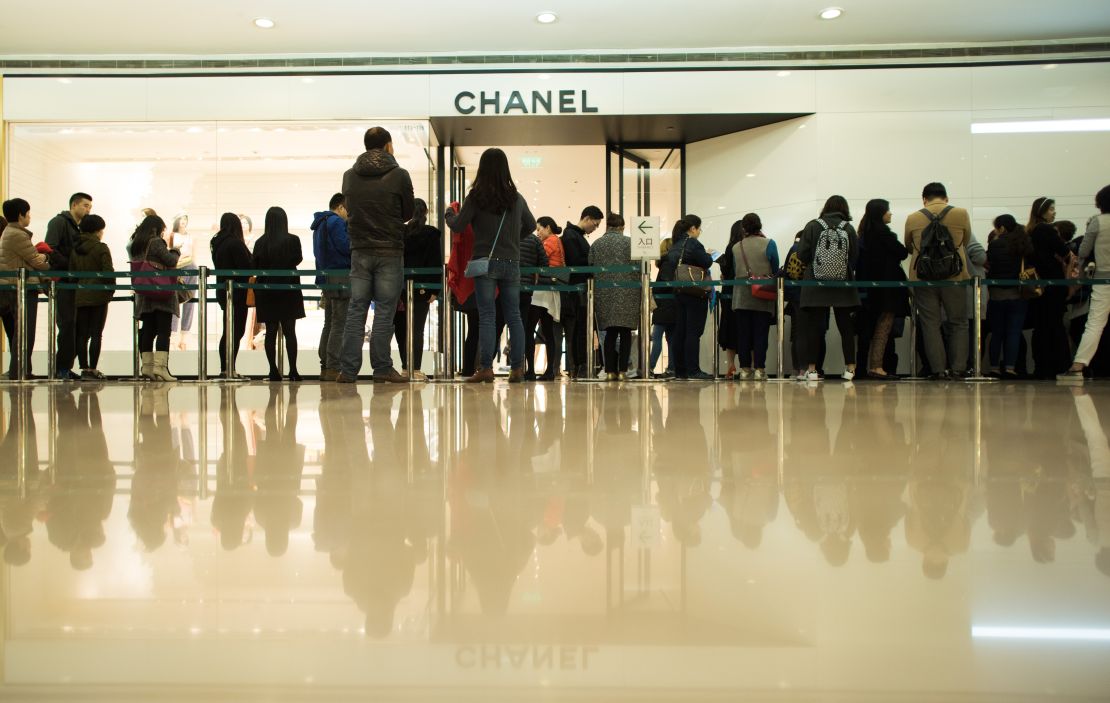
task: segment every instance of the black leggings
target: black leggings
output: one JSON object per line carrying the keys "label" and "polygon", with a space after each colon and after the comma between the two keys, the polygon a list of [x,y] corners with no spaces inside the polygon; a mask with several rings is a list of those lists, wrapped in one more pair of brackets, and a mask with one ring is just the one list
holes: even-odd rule
{"label": "black leggings", "polygon": [[101,350],[102,334],[105,326],[108,309],[108,303],[101,305],[78,307],[76,320],[77,354],[81,370],[97,368]]}
{"label": "black leggings", "polygon": [[[605,329],[604,352],[605,372],[610,373],[623,373],[627,371],[630,357],[632,329],[627,327],[612,326]],[[619,342],[619,352],[616,350]]]}
{"label": "black leggings", "polygon": [[172,313],[164,311],[145,312],[139,317],[142,324],[139,336],[139,346],[140,352],[150,352],[155,351],[168,352],[170,347]]}
{"label": "black leggings", "polygon": [[547,308],[532,305],[530,309],[529,325],[534,332],[537,323],[539,324],[540,332],[546,346],[547,354],[547,366],[544,374],[552,377],[559,372],[561,351],[561,341],[555,331],[555,321]]}
{"label": "black leggings", "polygon": [[[430,301],[414,296],[413,311],[413,352],[414,370],[421,370],[425,327],[430,307]],[[398,346],[403,369],[408,370],[406,342],[407,326],[407,315],[405,311],[399,309],[394,315],[394,331]]]}
{"label": "black leggings", "polygon": [[[246,303],[246,291],[237,291],[233,292],[233,340],[232,359],[237,358],[241,341],[245,333],[248,310]],[[228,360],[226,347],[228,331],[226,318],[226,291],[221,291],[217,298],[221,311],[225,311],[223,315],[223,332],[219,344],[219,352],[221,373],[225,373],[231,368],[231,364]]]}
{"label": "black leggings", "polygon": [[297,340],[295,332],[296,318],[288,318],[276,322],[268,320],[265,326],[265,350],[271,374],[281,374],[277,364],[276,351],[277,338],[279,327],[284,337],[290,375],[297,375]]}
{"label": "black leggings", "polygon": [[[826,336],[825,324],[828,307],[802,307],[796,321],[802,325],[801,331],[805,333],[801,369],[811,364],[816,367],[823,361],[822,346]],[[854,366],[856,361],[856,349],[855,344],[857,307],[833,307],[832,311],[841,339],[842,350],[845,364]]]}

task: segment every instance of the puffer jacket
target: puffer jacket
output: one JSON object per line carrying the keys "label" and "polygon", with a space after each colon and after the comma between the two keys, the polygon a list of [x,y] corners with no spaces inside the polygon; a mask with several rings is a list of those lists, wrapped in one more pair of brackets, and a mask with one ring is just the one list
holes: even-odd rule
{"label": "puffer jacket", "polygon": [[[32,233],[16,224],[9,223],[0,236],[0,271],[16,271],[21,268],[32,270],[49,270],[49,264],[46,256],[36,251],[35,246],[32,242]],[[17,278],[6,277],[0,279],[0,284],[8,285],[17,283]],[[27,275],[27,283],[39,283],[39,277]]]}
{"label": "puffer jacket", "polygon": [[370,254],[381,256],[404,256],[405,223],[412,219],[414,211],[414,194],[410,174],[400,167],[393,155],[382,149],[374,149],[359,156],[353,167],[344,173],[342,189],[349,215],[347,227],[352,251],[362,250]]}
{"label": "puffer jacket", "polygon": [[[520,240],[520,267],[548,267],[549,263],[548,256],[544,244],[533,234],[527,236]],[[537,274],[532,273],[528,274],[521,273],[521,284],[534,284],[537,280]]]}
{"label": "puffer jacket", "polygon": [[[71,271],[114,272],[112,257],[109,247],[91,233],[83,233],[74,244],[69,260]],[[112,290],[91,290],[81,289],[76,291],[76,307],[91,307],[109,303],[114,295]],[[117,281],[113,278],[79,279],[79,282],[102,285],[112,285]]]}
{"label": "puffer jacket", "polygon": [[[169,271],[177,268],[177,264],[180,258],[180,251],[176,248],[170,249],[164,239],[160,236],[154,236],[146,246],[140,248],[133,243],[129,245],[129,254],[132,261],[146,261],[160,265],[165,270]],[[166,300],[156,299],[139,294],[136,297],[136,315],[141,316],[148,313],[163,312],[178,316],[180,307],[177,296],[173,296]]]}

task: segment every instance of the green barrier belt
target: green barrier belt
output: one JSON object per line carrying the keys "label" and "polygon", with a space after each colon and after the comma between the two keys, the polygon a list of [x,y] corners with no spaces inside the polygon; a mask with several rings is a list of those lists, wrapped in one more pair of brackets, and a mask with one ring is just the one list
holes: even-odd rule
{"label": "green barrier belt", "polygon": [[520,289],[525,292],[534,291],[579,292],[585,292],[586,288],[586,284],[521,284]]}

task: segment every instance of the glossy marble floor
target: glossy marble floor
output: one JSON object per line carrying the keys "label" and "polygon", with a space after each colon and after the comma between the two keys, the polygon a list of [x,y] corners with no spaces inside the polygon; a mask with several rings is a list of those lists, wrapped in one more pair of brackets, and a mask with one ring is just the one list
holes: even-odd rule
{"label": "glossy marble floor", "polygon": [[0,386],[0,525],[3,531],[0,700],[730,700],[1110,700],[1110,386],[1036,384],[786,384],[506,385],[480,387],[336,385]]}

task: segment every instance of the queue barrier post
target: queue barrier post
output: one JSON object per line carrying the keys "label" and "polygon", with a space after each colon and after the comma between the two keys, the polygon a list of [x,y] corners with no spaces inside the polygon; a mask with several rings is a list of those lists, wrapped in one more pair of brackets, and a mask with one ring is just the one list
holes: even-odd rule
{"label": "queue barrier post", "polygon": [[640,371],[636,380],[642,382],[651,382],[654,369],[650,362],[651,312],[650,271],[650,260],[644,258],[641,262],[640,281],[640,333],[639,337]]}
{"label": "queue barrier post", "polygon": [[207,288],[208,268],[202,264],[198,270],[198,289],[197,293],[198,303],[198,380],[202,382],[207,381],[207,305],[208,301]]}
{"label": "queue barrier post", "polygon": [[225,380],[232,380],[238,378],[235,369],[235,346],[238,340],[235,339],[233,281],[229,278],[226,282],[226,288],[224,330],[225,347],[222,351],[225,355]]}
{"label": "queue barrier post", "polygon": [[785,380],[785,365],[784,358],[785,336],[785,279],[782,275],[776,278],[776,312],[777,318],[776,322],[777,368],[777,376],[779,380]]}
{"label": "queue barrier post", "polygon": [[713,321],[711,333],[713,352],[713,371],[712,376],[714,381],[719,380],[720,376],[719,372],[720,360],[719,330],[721,311],[721,295],[719,291],[715,296],[713,290],[710,290],[710,298],[713,315]]}
{"label": "queue barrier post", "polygon": [[16,356],[18,381],[24,381],[28,380],[29,355],[28,342],[27,295],[27,273],[26,268],[20,268],[16,286],[16,304],[18,340],[16,349],[11,350]]}
{"label": "queue barrier post", "polygon": [[413,344],[414,340],[414,332],[413,328],[414,322],[413,307],[414,301],[414,289],[415,281],[410,278],[405,281],[405,311],[406,333],[404,342],[405,346],[405,353],[404,364],[407,378],[409,382],[413,382],[415,375],[414,352]]}
{"label": "queue barrier post", "polygon": [[139,293],[133,290],[132,297],[132,326],[133,348],[133,380],[137,381],[141,380],[141,355],[139,347],[139,340],[140,336],[139,327],[139,315],[138,311]]}
{"label": "queue barrier post", "polygon": [[57,343],[57,328],[56,324],[57,316],[57,283],[54,279],[49,282],[47,308],[48,346],[47,352],[48,362],[48,378],[53,379],[57,377],[57,359],[56,355]]}
{"label": "queue barrier post", "polygon": [[585,368],[586,378],[581,380],[596,380],[594,373],[595,360],[594,351],[595,323],[595,282],[592,276],[586,280],[586,321]]}

